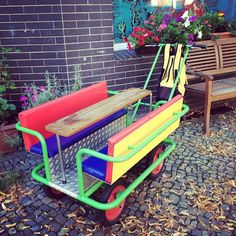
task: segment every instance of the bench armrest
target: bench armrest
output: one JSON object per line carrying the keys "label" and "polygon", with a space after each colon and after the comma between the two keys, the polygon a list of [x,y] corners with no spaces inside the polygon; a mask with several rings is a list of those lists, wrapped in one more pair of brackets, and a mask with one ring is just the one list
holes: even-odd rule
{"label": "bench armrest", "polygon": [[206,81],[210,81],[214,79],[214,78],[213,76],[198,70],[196,70],[192,69],[188,64],[187,73],[187,74],[192,75],[196,78],[204,79]]}

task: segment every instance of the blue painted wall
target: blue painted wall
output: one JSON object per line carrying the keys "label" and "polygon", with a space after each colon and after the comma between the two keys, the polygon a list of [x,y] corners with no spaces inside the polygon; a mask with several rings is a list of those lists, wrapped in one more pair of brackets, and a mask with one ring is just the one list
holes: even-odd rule
{"label": "blue painted wall", "polygon": [[[134,27],[143,23],[145,19],[157,9],[149,4],[150,0],[113,0],[114,10],[114,38],[116,43],[124,42],[123,38],[130,35]],[[225,13],[225,19],[230,20],[236,19],[236,0],[199,0],[199,2],[204,3],[207,7],[207,11],[214,11],[223,10]],[[177,1],[177,9],[181,9],[183,7],[183,3],[181,1]]]}
{"label": "blue painted wall", "polygon": [[230,20],[236,19],[236,0],[205,0],[206,4],[208,7],[208,11],[216,11],[221,10],[225,12],[225,19]]}

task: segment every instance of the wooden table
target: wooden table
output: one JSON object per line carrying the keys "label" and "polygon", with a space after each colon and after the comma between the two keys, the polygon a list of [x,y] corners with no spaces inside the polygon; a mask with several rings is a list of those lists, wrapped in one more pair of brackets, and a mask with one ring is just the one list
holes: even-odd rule
{"label": "wooden table", "polygon": [[47,125],[46,126],[46,130],[50,131],[56,134],[66,137],[70,136],[87,127],[91,125],[121,109],[126,107],[143,98],[147,96],[151,96],[151,91],[137,88],[130,88],[120,93],[110,97],[97,103],[83,109],[79,111]]}
{"label": "wooden table", "polygon": [[120,93],[110,97],[97,103],[83,109],[70,115],[56,121],[45,126],[46,130],[50,131],[56,134],[58,149],[59,158],[62,176],[62,183],[66,183],[65,173],[62,152],[60,140],[60,136],[68,137],[89,126],[107,117],[117,111],[128,106],[145,97],[150,95],[150,108],[152,101],[152,95],[151,91],[137,88],[130,88]]}

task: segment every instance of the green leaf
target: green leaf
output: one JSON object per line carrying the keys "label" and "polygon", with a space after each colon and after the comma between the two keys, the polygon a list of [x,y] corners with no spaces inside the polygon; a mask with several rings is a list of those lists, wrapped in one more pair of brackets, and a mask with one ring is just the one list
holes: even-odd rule
{"label": "green leaf", "polygon": [[2,107],[1,108],[6,111],[7,109],[8,111],[8,106],[9,108],[8,104],[4,104],[0,106]]}
{"label": "green leaf", "polygon": [[14,111],[12,110],[16,110],[16,106],[13,104],[9,104],[8,106],[9,108],[7,109]]}

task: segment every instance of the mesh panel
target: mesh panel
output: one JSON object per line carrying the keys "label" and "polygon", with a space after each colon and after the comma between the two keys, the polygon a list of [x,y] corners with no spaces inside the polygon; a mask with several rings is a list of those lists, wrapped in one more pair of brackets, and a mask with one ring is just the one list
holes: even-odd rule
{"label": "mesh panel", "polygon": [[[120,131],[126,127],[126,117],[125,115],[112,122],[81,140],[75,144],[66,149],[62,151],[64,165],[65,167],[65,172],[67,183],[65,184],[61,184],[61,172],[59,158],[58,154],[52,158],[49,159],[50,167],[51,172],[52,182],[60,186],[76,193],[77,193],[78,189],[77,183],[76,164],[76,154],[80,148],[88,148],[94,150],[100,150],[107,145],[107,140],[112,136]],[[87,189],[97,181],[95,178],[89,176],[84,174],[85,182],[85,188]]]}

